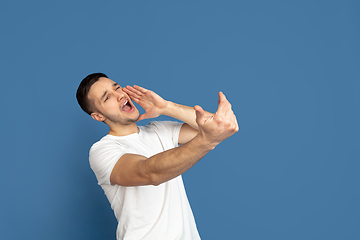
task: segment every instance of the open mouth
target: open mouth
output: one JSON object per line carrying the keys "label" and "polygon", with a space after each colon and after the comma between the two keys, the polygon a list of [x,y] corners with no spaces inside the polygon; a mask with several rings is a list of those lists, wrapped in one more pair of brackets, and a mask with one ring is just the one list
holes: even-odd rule
{"label": "open mouth", "polygon": [[131,104],[128,99],[124,102],[122,109],[122,111],[128,112],[132,110],[133,106]]}

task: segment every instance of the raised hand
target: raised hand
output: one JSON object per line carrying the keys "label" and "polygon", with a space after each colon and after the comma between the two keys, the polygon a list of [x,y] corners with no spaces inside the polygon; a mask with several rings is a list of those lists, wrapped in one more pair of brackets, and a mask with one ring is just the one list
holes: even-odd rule
{"label": "raised hand", "polygon": [[235,133],[239,130],[239,128],[236,117],[231,108],[231,105],[222,92],[219,92],[219,102],[218,100],[219,105],[217,110],[215,114],[209,116],[201,107],[197,105],[194,108],[196,112],[196,121],[199,127],[199,135],[206,141],[214,147],[222,141],[229,137]]}
{"label": "raised hand", "polygon": [[161,97],[159,95],[152,91],[136,85],[132,86],[134,87],[129,86],[123,87],[123,91],[128,94],[131,99],[142,107],[145,111],[145,113],[140,116],[138,120],[139,121],[145,119],[151,118],[155,118],[162,114],[163,110],[167,107],[168,102]]}

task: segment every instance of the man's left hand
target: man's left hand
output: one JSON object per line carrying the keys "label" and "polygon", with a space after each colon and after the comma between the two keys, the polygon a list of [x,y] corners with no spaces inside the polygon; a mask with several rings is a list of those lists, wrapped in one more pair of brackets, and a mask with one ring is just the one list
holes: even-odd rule
{"label": "man's left hand", "polygon": [[142,107],[145,111],[145,113],[141,115],[140,116],[138,120],[139,121],[144,119],[155,118],[161,115],[164,110],[167,106],[168,102],[161,97],[159,95],[152,91],[136,85],[132,86],[134,87],[129,86],[123,87],[123,91],[128,94],[131,99]]}

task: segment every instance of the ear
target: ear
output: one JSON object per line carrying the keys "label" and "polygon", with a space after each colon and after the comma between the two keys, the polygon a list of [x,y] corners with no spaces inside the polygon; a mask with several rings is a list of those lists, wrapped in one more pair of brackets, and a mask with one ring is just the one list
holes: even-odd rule
{"label": "ear", "polygon": [[96,120],[102,122],[106,120],[106,119],[102,114],[94,112],[95,113],[91,113],[91,117]]}

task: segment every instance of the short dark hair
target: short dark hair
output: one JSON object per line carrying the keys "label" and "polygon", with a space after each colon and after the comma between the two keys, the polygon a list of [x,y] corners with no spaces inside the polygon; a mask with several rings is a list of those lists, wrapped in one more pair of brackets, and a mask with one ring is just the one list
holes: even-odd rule
{"label": "short dark hair", "polygon": [[85,77],[81,82],[77,90],[76,95],[76,96],[78,103],[82,109],[84,111],[88,114],[91,115],[94,111],[95,106],[92,105],[94,104],[90,102],[88,96],[89,91],[92,85],[95,83],[102,77],[109,78],[103,73],[92,73]]}

